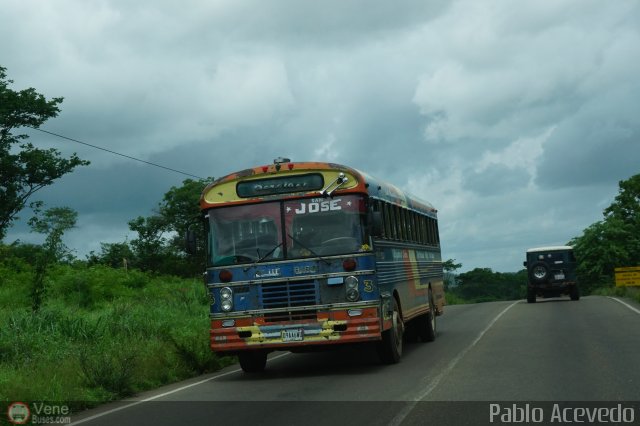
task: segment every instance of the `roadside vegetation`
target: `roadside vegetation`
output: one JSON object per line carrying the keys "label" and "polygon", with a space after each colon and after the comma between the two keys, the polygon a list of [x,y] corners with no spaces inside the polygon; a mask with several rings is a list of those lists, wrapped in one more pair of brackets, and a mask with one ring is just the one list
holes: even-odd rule
{"label": "roadside vegetation", "polygon": [[479,303],[483,302],[520,299],[526,296],[527,273],[525,269],[515,273],[507,273],[495,272],[488,268],[475,268],[473,270],[455,275],[452,280],[446,285],[445,294],[447,304]]}
{"label": "roadside vegetation", "polygon": [[10,246],[0,246],[0,401],[29,400],[67,401],[79,408],[129,396],[141,391],[219,369],[234,360],[215,356],[208,347],[208,300],[201,280],[155,275],[135,270],[116,269],[102,265],[89,265],[85,262],[59,263],[49,269],[46,279],[46,294],[38,311],[32,309],[32,298],[25,285],[37,278],[37,267]]}
{"label": "roadside vegetation", "polygon": [[640,288],[636,287],[602,287],[594,289],[593,294],[604,296],[619,297],[630,299],[636,302],[640,303]]}

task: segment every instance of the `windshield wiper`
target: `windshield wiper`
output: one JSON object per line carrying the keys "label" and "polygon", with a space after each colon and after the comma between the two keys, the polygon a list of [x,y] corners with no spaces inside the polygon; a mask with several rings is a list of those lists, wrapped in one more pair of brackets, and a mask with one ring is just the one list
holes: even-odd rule
{"label": "windshield wiper", "polygon": [[299,244],[300,246],[308,251],[319,259],[326,263],[327,265],[331,265],[330,262],[325,259],[319,255],[314,251],[289,234],[287,232],[287,236],[292,239],[295,243]]}
{"label": "windshield wiper", "polygon": [[255,264],[259,263],[265,259],[273,253],[276,249],[280,248],[283,244],[285,242],[281,242],[274,247],[268,252],[263,256],[257,260],[256,260]]}
{"label": "windshield wiper", "polygon": [[[284,242],[280,242],[263,256],[258,258],[254,263],[244,268],[245,272],[251,268],[256,266],[259,263],[264,260],[272,254],[277,249],[282,246]],[[259,255],[259,250],[258,252],[258,257]]]}

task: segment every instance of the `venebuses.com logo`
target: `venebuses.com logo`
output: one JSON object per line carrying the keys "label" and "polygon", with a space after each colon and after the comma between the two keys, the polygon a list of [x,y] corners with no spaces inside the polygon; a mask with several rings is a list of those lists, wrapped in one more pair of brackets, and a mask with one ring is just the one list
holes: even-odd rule
{"label": "venebuses.com logo", "polygon": [[7,408],[6,416],[11,424],[19,425],[30,424],[67,424],[71,423],[71,410],[67,405],[61,404],[51,404],[43,402],[34,402],[29,405],[23,402],[13,402]]}
{"label": "venebuses.com logo", "polygon": [[14,424],[26,424],[29,420],[31,413],[29,408],[27,404],[20,402],[14,402],[8,406],[7,411],[7,416],[9,421]]}

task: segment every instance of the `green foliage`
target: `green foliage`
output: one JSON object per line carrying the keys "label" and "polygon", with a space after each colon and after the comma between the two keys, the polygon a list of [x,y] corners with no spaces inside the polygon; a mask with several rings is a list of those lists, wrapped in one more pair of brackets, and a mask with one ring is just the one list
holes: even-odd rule
{"label": "green foliage", "polygon": [[[145,271],[188,277],[200,276],[205,264],[205,233],[199,206],[199,198],[209,179],[196,180],[186,179],[180,187],[171,187],[157,207],[158,213],[148,217],[138,217],[128,222],[129,228],[138,235],[129,242],[101,245],[101,252],[97,254],[92,252],[87,259],[90,264],[102,264],[118,267],[125,265]],[[196,232],[199,249],[195,255],[187,255],[185,251],[184,235],[189,228]]]}
{"label": "green foliage", "polygon": [[36,210],[36,215],[28,221],[33,231],[47,235],[43,247],[44,251],[42,254],[49,257],[49,262],[52,263],[62,260],[69,252],[69,250],[62,241],[62,237],[65,232],[74,227],[77,220],[77,212],[70,208],[66,207],[55,207],[47,209],[41,216],[39,210]]}
{"label": "green foliage", "polygon": [[603,286],[613,286],[614,268],[619,267],[640,265],[640,173],[626,180],[619,182],[619,193],[612,204],[603,211],[604,219],[593,224],[584,230],[582,235],[571,240],[568,244],[573,245],[578,263],[577,273],[580,284],[586,293]]}
{"label": "green foliage", "polygon": [[[213,178],[195,180],[189,179],[184,180],[181,187],[172,187],[164,196],[159,206],[160,215],[166,219],[173,236],[169,243],[173,250],[182,260],[183,266],[187,272],[184,276],[193,276],[201,272],[206,262],[206,252],[205,248],[206,240],[206,235],[199,204],[200,196],[207,185]],[[184,237],[188,229],[195,230],[198,249],[195,254],[186,257]]]}
{"label": "green foliage", "polygon": [[495,272],[488,268],[476,268],[471,271],[459,274],[456,279],[457,285],[449,290],[451,301],[459,303],[462,299],[469,302],[483,302],[501,300],[513,300],[523,298],[526,291],[527,275],[526,270],[522,270],[516,273],[505,273]]}
{"label": "green foliage", "polygon": [[135,386],[135,374],[136,366],[139,361],[139,355],[136,350],[136,342],[131,342],[124,347],[111,341],[107,340],[98,342],[95,346],[82,348],[79,357],[83,383],[90,388],[101,388],[111,393],[118,398],[129,396],[134,393]]}
{"label": "green foliage", "polygon": [[130,245],[135,256],[135,266],[144,271],[156,271],[160,272],[163,267],[164,262],[174,255],[167,248],[167,241],[164,235],[167,229],[167,223],[162,216],[151,216],[146,218],[139,217],[128,222],[129,228],[138,234],[137,238],[131,241]]}
{"label": "green foliage", "polygon": [[113,268],[118,268],[122,267],[126,269],[128,267],[128,263],[134,258],[134,254],[130,246],[126,241],[121,243],[100,243],[101,247],[101,251],[98,255],[93,252],[92,251],[88,257],[88,262],[90,265],[101,264],[109,266]]}
{"label": "green foliage", "polygon": [[462,263],[455,263],[456,259],[448,259],[442,263],[443,269],[446,272],[453,272],[458,269],[462,267]]}
{"label": "green foliage", "polygon": [[209,346],[209,340],[207,335],[196,333],[197,329],[186,333],[175,333],[169,336],[170,341],[176,354],[186,368],[195,374],[202,374],[208,371],[214,371],[224,367],[224,362],[219,358],[211,356],[211,350]]}
{"label": "green foliage", "polygon": [[134,270],[116,269],[97,264],[51,264],[47,276],[47,292],[38,311],[32,312],[27,285],[36,272],[36,264],[23,259],[22,247],[0,245],[0,386],[0,401],[30,400],[79,401],[85,406],[118,398],[229,365],[232,359],[216,357],[208,347],[208,301],[201,280],[156,275]]}
{"label": "green foliage", "polygon": [[463,299],[454,292],[452,291],[447,291],[445,294],[445,299],[446,305],[453,305],[464,304],[469,303],[469,302]]}
{"label": "green foliage", "polygon": [[[462,267],[462,263],[455,263],[455,259],[447,259],[443,264],[444,278],[444,282],[445,292],[447,292],[456,285],[456,276],[455,271]],[[449,298],[452,300],[447,300],[447,304],[458,304],[453,301],[452,297]]]}
{"label": "green foliage", "polygon": [[[14,81],[6,79],[6,68],[0,66],[0,168],[1,172],[0,177],[0,241],[3,239],[9,226],[17,218],[17,214],[25,207],[28,200],[36,191],[51,184],[57,179],[81,165],[88,165],[90,162],[79,159],[75,153],[69,158],[62,158],[57,149],[40,149],[29,143],[23,141],[29,137],[25,134],[12,134],[13,129],[25,127],[37,128],[49,119],[57,116],[60,111],[59,106],[63,99],[61,97],[48,100],[32,88],[16,91],[7,87]],[[15,149],[15,144],[20,149]]]}
{"label": "green foliage", "polygon": [[77,219],[77,214],[74,210],[64,207],[46,209],[41,218],[37,210],[38,215],[32,218],[29,223],[33,230],[47,235],[42,249],[36,259],[35,275],[32,281],[31,294],[32,310],[37,311],[40,307],[46,291],[46,275],[50,265],[60,260],[68,253],[68,249],[62,241],[62,237],[65,231],[74,227]]}

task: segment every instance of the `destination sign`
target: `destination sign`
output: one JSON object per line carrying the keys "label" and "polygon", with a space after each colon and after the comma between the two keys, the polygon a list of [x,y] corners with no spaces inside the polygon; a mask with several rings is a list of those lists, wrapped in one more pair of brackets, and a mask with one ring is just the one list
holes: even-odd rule
{"label": "destination sign", "polygon": [[324,180],[322,175],[318,173],[290,176],[284,176],[254,180],[239,182],[236,187],[236,191],[239,197],[246,198],[260,196],[281,194],[312,191],[322,189],[324,184]]}

